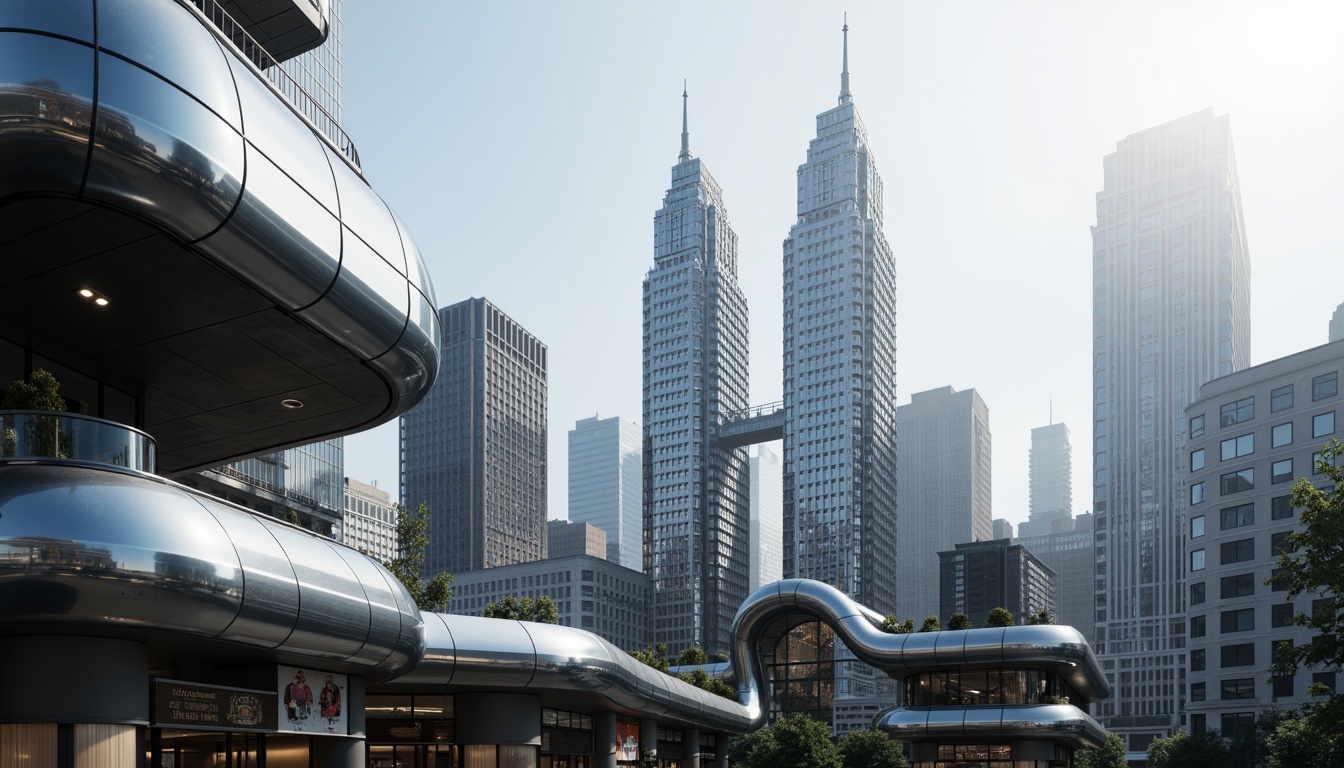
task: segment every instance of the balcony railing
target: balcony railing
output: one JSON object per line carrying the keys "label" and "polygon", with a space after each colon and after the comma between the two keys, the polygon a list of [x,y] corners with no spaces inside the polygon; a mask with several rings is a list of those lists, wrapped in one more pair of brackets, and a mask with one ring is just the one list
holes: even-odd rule
{"label": "balcony railing", "polygon": [[353,142],[333,116],[290,75],[280,65],[259,43],[214,0],[182,0],[189,6],[193,7],[209,20],[222,37],[230,42],[243,57],[257,68],[276,90],[340,153],[346,158],[357,171],[361,171],[358,153]]}
{"label": "balcony railing", "polygon": [[58,459],[105,464],[151,473],[155,472],[156,442],[149,435],[136,429],[114,422],[77,414],[45,411],[0,411],[0,462],[40,459]]}

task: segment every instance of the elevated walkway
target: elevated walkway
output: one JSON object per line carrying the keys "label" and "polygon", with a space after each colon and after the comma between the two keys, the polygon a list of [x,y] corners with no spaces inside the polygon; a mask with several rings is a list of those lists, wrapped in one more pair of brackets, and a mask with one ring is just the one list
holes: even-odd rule
{"label": "elevated walkway", "polygon": [[728,449],[783,439],[784,434],[785,412],[782,401],[761,405],[753,406],[741,411],[728,414],[720,422],[718,434],[719,447]]}

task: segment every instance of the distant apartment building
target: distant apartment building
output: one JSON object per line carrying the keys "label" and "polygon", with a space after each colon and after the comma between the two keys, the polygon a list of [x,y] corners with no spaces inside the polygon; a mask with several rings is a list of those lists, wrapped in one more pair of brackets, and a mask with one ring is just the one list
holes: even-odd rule
{"label": "distant apartment building", "polygon": [[344,481],[344,509],[340,540],[348,546],[360,550],[380,561],[387,561],[397,556],[398,545],[396,525],[396,509],[388,492],[374,486],[346,477]]}
{"label": "distant apartment building", "polygon": [[1292,623],[1296,612],[1311,613],[1318,595],[1304,593],[1291,601],[1284,587],[1264,584],[1277,570],[1277,557],[1289,533],[1299,530],[1298,511],[1291,504],[1292,485],[1302,477],[1321,487],[1329,480],[1315,469],[1322,446],[1344,434],[1344,402],[1340,387],[1344,372],[1344,339],[1217,378],[1200,388],[1198,397],[1184,412],[1190,435],[1182,460],[1187,469],[1180,485],[1190,501],[1183,529],[1187,608],[1188,699],[1186,703],[1190,730],[1216,729],[1229,738],[1253,728],[1256,715],[1270,705],[1289,710],[1312,700],[1306,689],[1315,682],[1340,691],[1334,671],[1306,669],[1293,676],[1268,677],[1274,645],[1282,642],[1311,643],[1313,633]]}
{"label": "distant apartment building", "polygon": [[750,590],[754,591],[762,586],[782,580],[782,469],[779,455],[766,445],[762,444],[753,448],[749,461],[750,487]]}
{"label": "distant apartment building", "polygon": [[641,431],[639,425],[622,418],[596,416],[578,420],[568,435],[568,519],[577,523],[588,523],[605,531],[607,548],[606,559],[636,570],[642,569],[642,475]]}
{"label": "distant apartment building", "polygon": [[1072,459],[1068,428],[1063,422],[1032,429],[1029,459],[1029,520],[1019,527],[1019,536],[1036,536],[1049,533],[1059,527],[1070,529],[1073,509],[1072,490]]}
{"label": "distant apartment building", "polygon": [[561,624],[591,631],[624,650],[642,649],[649,641],[647,634],[650,614],[650,580],[642,573],[596,557],[578,555],[499,567],[457,575],[450,607],[451,613],[482,616],[486,605],[510,597],[548,597],[556,603]]}
{"label": "distant apartment building", "polygon": [[429,510],[429,544],[425,552],[425,574],[447,571],[454,574],[543,559],[546,552],[547,512],[547,347],[489,300],[472,298],[438,310],[442,333],[439,377],[424,400],[400,418],[400,499],[410,509],[423,502]]}
{"label": "distant apartment building", "polygon": [[898,504],[897,593],[896,613],[902,618],[914,618],[917,624],[926,616],[939,615],[939,553],[964,542],[994,540],[991,500],[991,438],[988,407],[974,389],[958,391],[949,386],[914,394],[910,402],[896,409],[902,456],[897,467]]}
{"label": "distant apartment building", "polygon": [[548,525],[548,559],[556,559],[575,556],[585,556],[606,559],[609,551],[606,531],[589,523],[560,520],[549,520]]}
{"label": "distant apartment building", "polygon": [[1095,574],[1097,565],[1094,554],[1093,514],[1084,512],[1068,520],[1066,525],[1061,521],[1053,521],[1053,532],[1030,536],[1019,535],[1013,542],[1024,547],[1055,572],[1055,623],[1072,626],[1090,639],[1094,630],[1095,618]]}
{"label": "distant apartment building", "polygon": [[1187,440],[1184,412],[1205,382],[1247,367],[1250,359],[1250,262],[1229,118],[1207,110],[1125,137],[1103,161],[1103,188],[1095,195],[1096,223],[1092,229],[1094,438],[1092,491],[1095,520],[1095,649],[1108,675],[1116,675],[1116,695],[1099,705],[1101,724],[1126,736],[1130,752],[1145,751],[1150,742],[1189,724],[1185,723],[1187,655],[1183,522],[1186,504],[1184,448]]}
{"label": "distant apartment building", "polygon": [[1028,617],[1044,609],[1056,613],[1054,572],[1025,548],[1005,538],[989,541],[959,543],[951,550],[938,552],[940,588],[940,607],[938,615],[945,628],[951,615],[959,613],[967,615],[976,627],[984,626],[987,614],[998,606],[1008,610],[1017,624],[1026,623]]}

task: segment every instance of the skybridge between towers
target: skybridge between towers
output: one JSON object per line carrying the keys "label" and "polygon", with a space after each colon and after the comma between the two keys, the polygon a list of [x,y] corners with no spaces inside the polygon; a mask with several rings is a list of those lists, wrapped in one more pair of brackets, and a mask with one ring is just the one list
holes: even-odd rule
{"label": "skybridge between towers", "polygon": [[784,439],[785,410],[782,400],[771,403],[749,407],[743,410],[725,414],[719,423],[718,438],[719,447],[729,449]]}

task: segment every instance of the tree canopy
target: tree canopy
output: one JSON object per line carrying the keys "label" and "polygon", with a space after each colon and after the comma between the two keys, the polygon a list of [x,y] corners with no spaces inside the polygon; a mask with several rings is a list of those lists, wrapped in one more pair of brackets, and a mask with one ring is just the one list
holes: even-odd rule
{"label": "tree canopy", "polygon": [[914,618],[907,618],[903,623],[894,615],[887,615],[882,627],[883,631],[890,633],[897,634],[914,633]]}
{"label": "tree canopy", "polygon": [[1192,735],[1180,730],[1170,737],[1156,740],[1150,744],[1148,751],[1148,768],[1227,768],[1231,757],[1230,751],[1216,729],[1210,729]]}
{"label": "tree canopy", "polygon": [[929,616],[924,619],[924,621],[918,632],[930,632],[941,631],[941,624],[937,616]]}
{"label": "tree canopy", "polygon": [[0,404],[0,409],[11,410],[26,410],[65,411],[66,407],[65,399],[59,394],[59,384],[54,375],[42,368],[36,368],[31,373],[27,381],[21,379],[11,382],[3,400]]}
{"label": "tree canopy", "polygon": [[1051,611],[1047,608],[1043,608],[1038,611],[1029,615],[1026,621],[1027,625],[1050,625],[1055,623],[1055,617]]}
{"label": "tree canopy", "polygon": [[550,597],[544,595],[536,598],[528,597],[517,598],[512,596],[506,597],[499,601],[492,601],[486,604],[483,615],[488,618],[508,619],[541,623],[559,624],[558,608]]}
{"label": "tree canopy", "polygon": [[1015,622],[1011,613],[1006,609],[1002,607],[996,607],[988,612],[984,624],[985,627],[1006,627],[1013,626]]}
{"label": "tree canopy", "polygon": [[441,571],[428,580],[422,577],[425,550],[428,544],[428,522],[430,513],[425,504],[420,502],[416,510],[410,511],[403,505],[397,504],[396,528],[398,544],[398,556],[383,562],[384,566],[403,584],[420,610],[438,612],[446,610],[452,595],[453,575]]}
{"label": "tree canopy", "polygon": [[909,764],[906,758],[901,743],[880,730],[866,729],[850,732],[840,740],[839,745],[843,768],[908,768]]}
{"label": "tree canopy", "polygon": [[793,768],[842,768],[840,749],[831,738],[829,727],[801,713],[792,713],[777,720],[771,725],[733,739],[730,751],[730,763],[738,768],[777,768],[784,765]]}
{"label": "tree canopy", "polygon": [[1076,768],[1127,768],[1125,739],[1116,733],[1108,733],[1105,742],[1097,747],[1088,747],[1074,753]]}
{"label": "tree canopy", "polygon": [[949,618],[948,627],[949,630],[967,630],[974,627],[969,617],[964,613],[955,613]]}
{"label": "tree canopy", "polygon": [[[704,669],[695,669],[675,675],[679,679],[714,694],[733,700],[738,700],[738,691],[723,680],[711,677]],[[667,647],[665,643],[660,643],[655,646],[647,646],[642,650],[633,650],[628,653],[637,660],[659,671],[669,674],[671,663],[667,654]],[[705,651],[696,645],[685,649],[678,655],[677,666],[691,666],[709,663],[709,658]]]}

